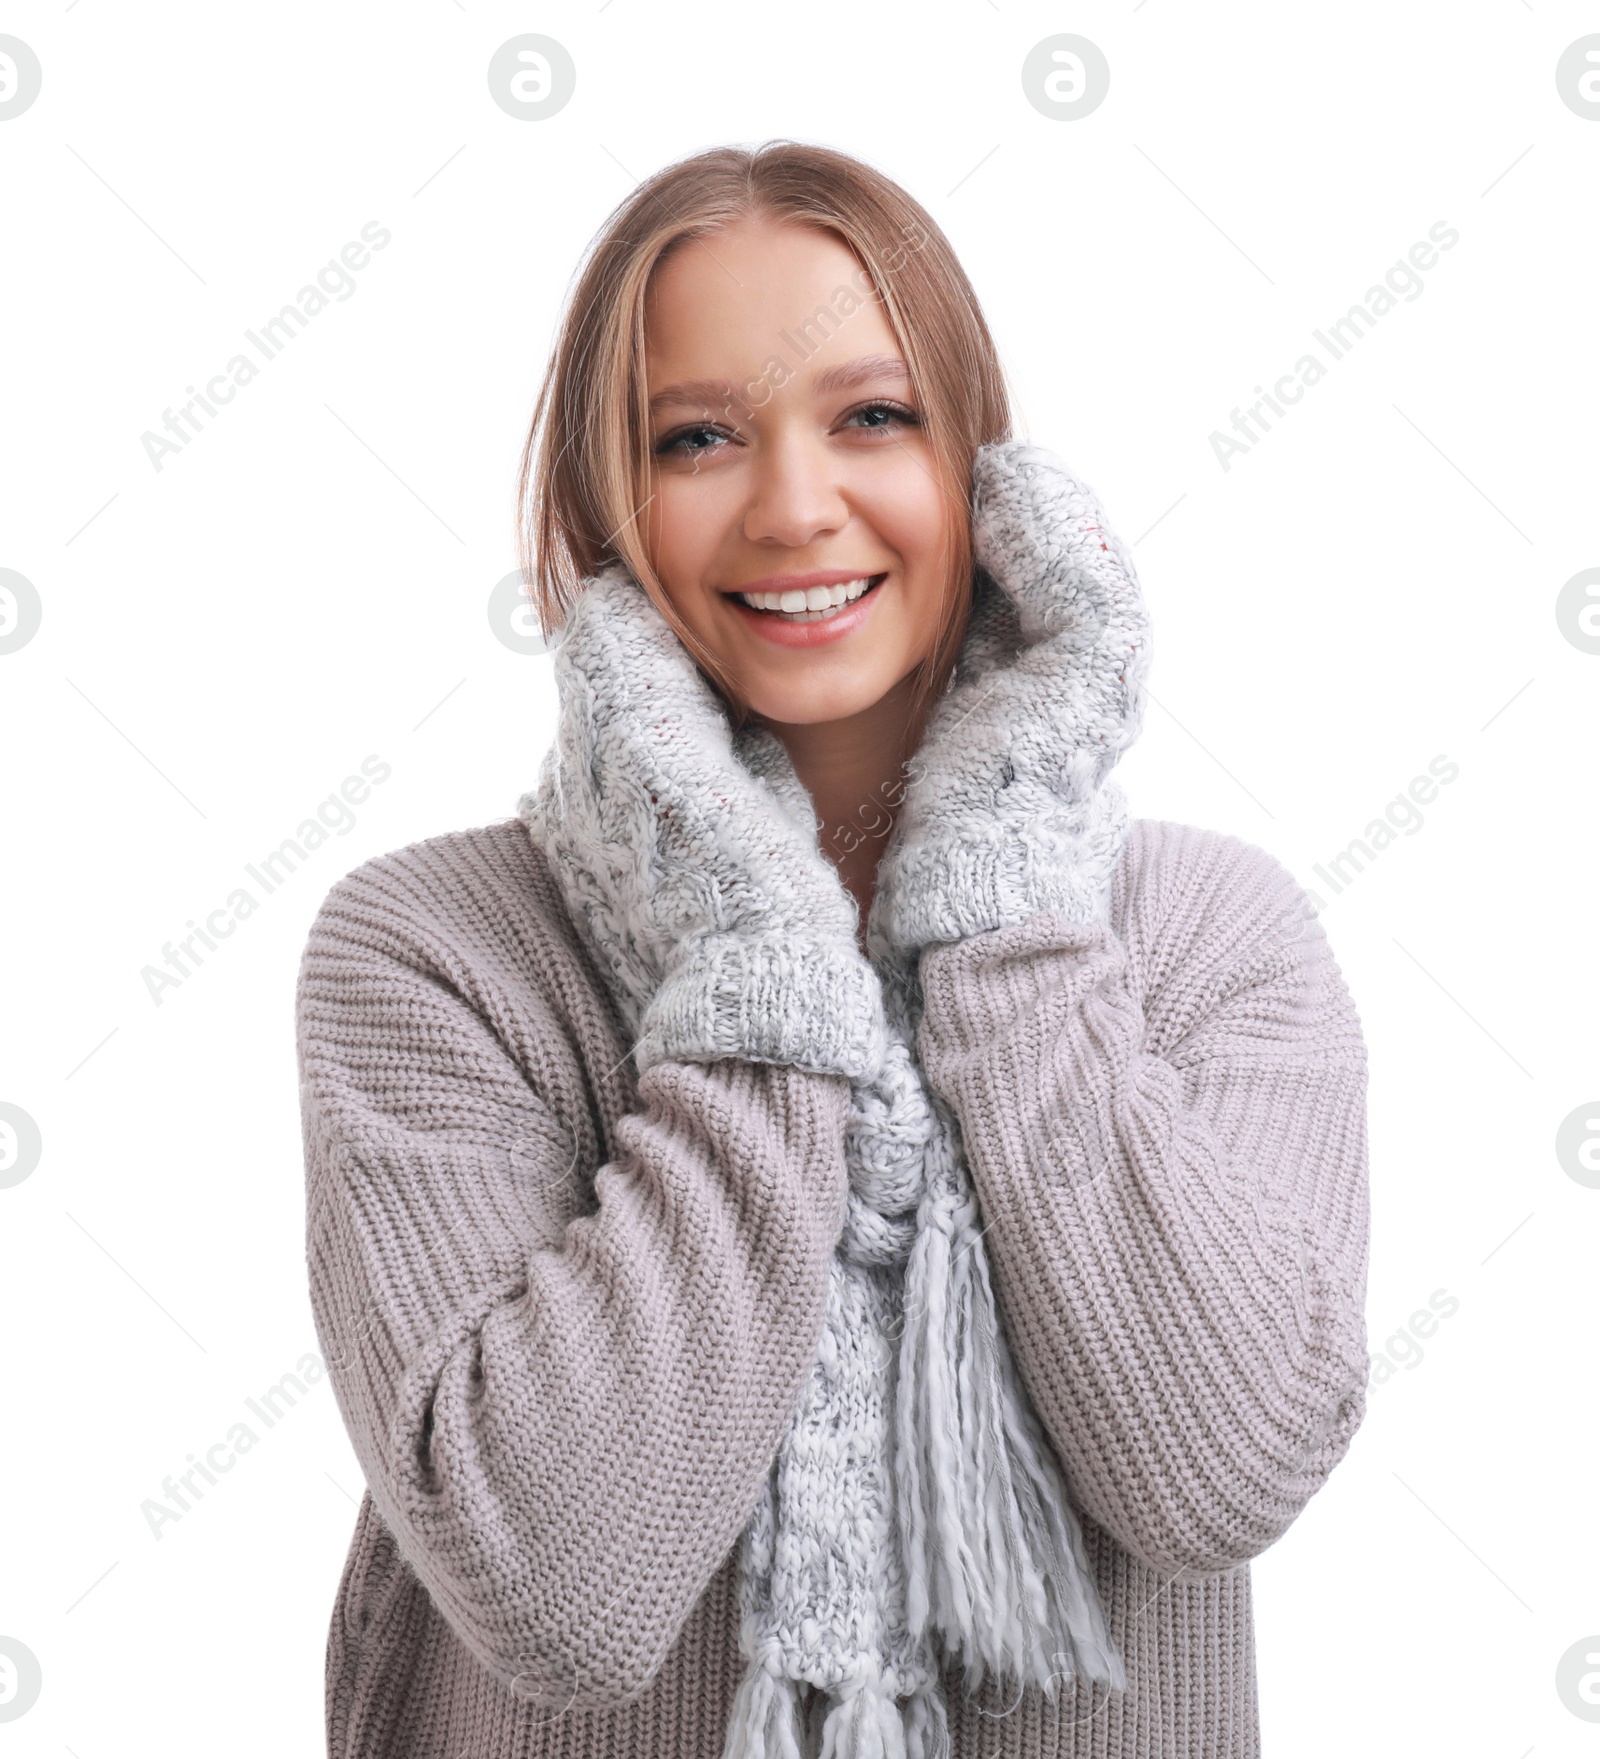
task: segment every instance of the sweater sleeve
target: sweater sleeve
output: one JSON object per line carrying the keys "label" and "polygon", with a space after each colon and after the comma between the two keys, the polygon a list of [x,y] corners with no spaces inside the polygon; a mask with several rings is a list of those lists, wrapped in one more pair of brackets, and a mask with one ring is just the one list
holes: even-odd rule
{"label": "sweater sleeve", "polygon": [[1278,1540],[1346,1451],[1365,1412],[1368,1211],[1365,1047],[1350,996],[1304,893],[1274,857],[1234,838],[1189,832],[1186,863],[1146,862],[1133,903],[1122,885],[1109,924],[1073,925],[1051,911],[925,954],[920,1048],[931,1084],[956,1115],[977,1192],[1009,1343],[1078,1504],[1132,1554],[1173,1577],[1227,1571]]}
{"label": "sweater sleeve", "polygon": [[845,1215],[844,1078],[740,1060],[657,1063],[638,1083],[638,1107],[612,1125],[613,1156],[601,1161],[594,1097],[572,1037],[534,948],[491,968],[445,926],[395,909],[359,869],[328,896],[302,958],[296,1005],[307,1182],[307,1247],[312,1306],[337,1400],[376,1506],[408,1563],[461,1640],[508,1687],[546,1702],[597,1708],[625,1702],[649,1685],[696,1602],[749,1518],[812,1359],[823,1323],[827,1264]]}

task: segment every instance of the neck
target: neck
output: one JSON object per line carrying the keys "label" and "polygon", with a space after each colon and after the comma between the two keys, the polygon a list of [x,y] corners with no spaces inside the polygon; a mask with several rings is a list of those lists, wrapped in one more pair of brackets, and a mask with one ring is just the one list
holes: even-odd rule
{"label": "neck", "polygon": [[912,723],[912,672],[877,702],[849,717],[812,723],[789,723],[754,717],[781,739],[797,775],[811,797],[820,826],[819,843],[858,904],[863,932],[875,887],[878,860],[892,831],[904,791],[903,767],[918,745],[922,725]]}

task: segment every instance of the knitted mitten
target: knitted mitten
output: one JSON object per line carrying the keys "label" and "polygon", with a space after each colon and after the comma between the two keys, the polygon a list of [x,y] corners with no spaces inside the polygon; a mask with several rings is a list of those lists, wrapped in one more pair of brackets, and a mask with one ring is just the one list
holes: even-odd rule
{"label": "knitted mitten", "polygon": [[858,908],[819,846],[813,805],[775,734],[756,727],[734,736],[724,704],[646,592],[626,571],[613,566],[586,582],[554,652],[559,688],[569,703],[536,794],[523,797],[521,812],[544,812],[569,884],[599,946],[615,960],[637,1008],[636,1062],[640,1073],[663,1059],[710,1061],[732,1056],[863,1078],[878,1070],[886,1049],[880,982],[858,947]]}
{"label": "knitted mitten", "polygon": [[1027,443],[1009,442],[981,448],[974,466],[973,535],[977,573],[973,611],[958,673],[930,716],[893,834],[881,860],[868,934],[873,951],[956,941],[1054,909],[1076,923],[1105,920],[1112,872],[1129,823],[1125,799],[1108,774],[1140,728],[1150,648],[1148,620],[1128,550],[1111,530],[1095,494],[1048,451]]}

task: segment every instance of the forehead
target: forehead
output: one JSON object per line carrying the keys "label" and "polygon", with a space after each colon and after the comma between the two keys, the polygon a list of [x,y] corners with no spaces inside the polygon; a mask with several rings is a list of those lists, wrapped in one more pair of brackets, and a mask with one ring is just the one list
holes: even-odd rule
{"label": "forehead", "polygon": [[771,372],[774,362],[781,363],[786,380],[811,380],[823,372],[866,356],[900,358],[900,350],[867,271],[839,238],[819,228],[759,219],[680,243],[653,274],[645,302],[645,365],[652,395],[681,380],[722,378],[734,383]]}

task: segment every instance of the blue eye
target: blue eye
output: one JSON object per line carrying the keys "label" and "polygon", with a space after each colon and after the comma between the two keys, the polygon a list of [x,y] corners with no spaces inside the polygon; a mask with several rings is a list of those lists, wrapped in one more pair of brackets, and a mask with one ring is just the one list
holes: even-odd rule
{"label": "blue eye", "polygon": [[844,419],[849,423],[862,416],[883,416],[888,420],[874,424],[862,431],[885,431],[894,424],[919,425],[920,418],[915,411],[904,405],[887,399],[879,399],[860,406]]}
{"label": "blue eye", "polygon": [[708,445],[692,444],[692,436],[711,435],[720,435],[721,431],[711,424],[702,422],[681,428],[665,436],[656,444],[654,450],[657,457],[675,454],[687,456],[700,454],[715,448]]}

